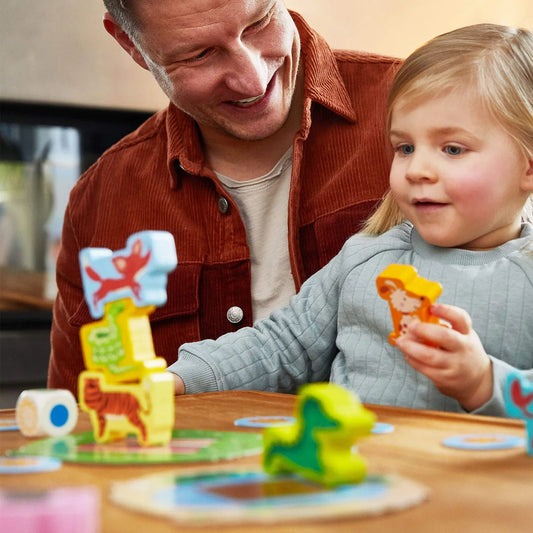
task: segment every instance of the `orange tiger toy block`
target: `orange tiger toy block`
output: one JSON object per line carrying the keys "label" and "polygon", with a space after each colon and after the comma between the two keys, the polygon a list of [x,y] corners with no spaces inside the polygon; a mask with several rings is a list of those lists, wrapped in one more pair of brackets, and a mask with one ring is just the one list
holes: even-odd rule
{"label": "orange tiger toy block", "polygon": [[380,296],[389,302],[393,322],[394,330],[389,336],[389,343],[396,345],[396,339],[405,333],[408,326],[415,319],[422,321],[434,323],[441,323],[440,319],[430,313],[430,308],[442,292],[442,286],[437,282],[433,282],[418,276],[416,268],[408,265],[391,264],[376,279],[377,290]]}
{"label": "orange tiger toy block", "polygon": [[101,372],[85,371],[79,375],[79,401],[81,409],[89,413],[96,442],[108,442],[125,438],[129,434],[135,434],[140,444],[146,446],[166,444],[170,441],[174,420],[174,404],[173,399],[174,391],[172,375],[166,372],[155,372],[147,374],[140,382],[127,384],[110,384],[105,382],[104,376]]}

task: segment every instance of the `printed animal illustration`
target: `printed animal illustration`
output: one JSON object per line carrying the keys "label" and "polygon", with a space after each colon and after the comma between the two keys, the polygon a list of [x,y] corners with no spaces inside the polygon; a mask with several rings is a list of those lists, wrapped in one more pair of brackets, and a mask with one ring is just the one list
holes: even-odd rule
{"label": "printed animal illustration", "polygon": [[154,306],[137,307],[131,298],[124,298],[120,300],[110,301],[104,305],[104,319],[83,325],[80,329],[80,337],[85,365],[87,369],[103,373],[105,380],[109,383],[128,383],[141,380],[148,372],[164,371],[166,367],[166,361],[155,354],[148,314],[153,311]]}
{"label": "printed animal illustration", "polygon": [[140,417],[140,413],[147,414],[148,410],[142,410],[139,402],[137,398],[134,394],[124,391],[118,392],[110,392],[102,390],[100,378],[95,377],[85,377],[82,395],[82,403],[90,410],[95,411],[98,421],[98,437],[103,438],[105,433],[107,420],[110,416],[116,417],[118,416],[125,417],[132,425],[140,430],[142,441],[146,441],[147,437],[146,427]]}
{"label": "printed animal illustration", "polygon": [[85,299],[91,316],[96,319],[103,317],[105,304],[118,299],[130,298],[137,307],[160,306],[165,304],[167,300],[166,287],[169,273],[177,267],[177,259],[174,238],[170,233],[162,231],[140,231],[129,236],[124,249],[113,251],[107,248],[86,247],[79,252],[79,264]]}
{"label": "printed animal illustration", "polygon": [[528,454],[533,456],[533,382],[526,379],[524,375],[519,372],[514,372],[508,376],[504,392],[505,404],[508,414],[513,417],[525,420]]}
{"label": "printed animal illustration", "polygon": [[136,239],[133,244],[130,255],[126,256],[114,256],[111,260],[117,272],[123,275],[118,278],[103,278],[89,265],[84,265],[84,269],[90,279],[99,283],[100,287],[93,293],[93,305],[95,306],[110,293],[124,289],[131,289],[136,298],[140,299],[141,286],[137,279],[142,275],[144,269],[150,260],[151,253],[149,250],[143,257],[142,252],[142,240]]}
{"label": "printed animal illustration", "polygon": [[339,386],[331,383],[312,384],[302,387],[298,395],[295,424],[288,426],[273,427],[264,429],[264,469],[271,474],[294,472],[298,473],[312,480],[330,486],[346,483],[356,483],[362,481],[366,474],[366,465],[364,459],[353,451],[353,445],[357,438],[370,433],[375,420],[374,414],[362,406],[356,396]]}
{"label": "printed animal illustration", "polygon": [[533,418],[533,385],[530,386],[530,390],[526,392],[526,387],[522,388],[522,383],[517,377],[511,381],[510,387],[510,391],[511,397],[513,402],[523,415],[528,418]]}
{"label": "printed animal illustration", "polygon": [[118,374],[130,371],[136,367],[133,365],[122,366],[119,364],[125,357],[126,353],[121,332],[116,320],[118,316],[124,311],[126,306],[124,300],[119,300],[109,304],[109,308],[106,317],[109,324],[91,328],[87,336],[87,341],[90,347],[90,355],[92,362],[95,366],[104,366],[113,374]]}
{"label": "printed animal illustration", "polygon": [[382,298],[388,301],[393,322],[394,330],[389,336],[389,342],[395,346],[395,339],[404,334],[412,321],[417,320],[435,323],[440,323],[439,319],[430,313],[430,307],[442,292],[442,288],[439,283],[426,280],[418,275],[416,269],[409,265],[389,265],[378,277],[376,281],[378,293]]}

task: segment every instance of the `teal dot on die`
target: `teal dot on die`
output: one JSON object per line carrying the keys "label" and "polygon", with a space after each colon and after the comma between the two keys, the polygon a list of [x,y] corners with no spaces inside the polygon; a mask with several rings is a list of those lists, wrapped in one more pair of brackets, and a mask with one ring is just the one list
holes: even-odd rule
{"label": "teal dot on die", "polygon": [[68,410],[66,406],[62,404],[58,404],[53,407],[50,413],[50,421],[53,425],[57,427],[61,427],[65,425],[69,418],[69,414]]}

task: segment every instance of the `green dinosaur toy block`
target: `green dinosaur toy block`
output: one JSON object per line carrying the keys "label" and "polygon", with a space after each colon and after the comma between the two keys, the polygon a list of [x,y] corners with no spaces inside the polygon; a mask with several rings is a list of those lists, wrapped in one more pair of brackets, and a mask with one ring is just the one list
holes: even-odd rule
{"label": "green dinosaur toy block", "polygon": [[356,395],[337,385],[329,383],[303,385],[298,394],[295,416],[297,421],[291,426],[286,426],[266,428],[263,433],[264,447],[263,464],[266,472],[271,474],[288,473],[297,473],[313,481],[329,486],[361,482],[366,476],[366,464],[362,456],[352,450],[357,439],[370,433],[375,421],[375,415],[361,404]]}

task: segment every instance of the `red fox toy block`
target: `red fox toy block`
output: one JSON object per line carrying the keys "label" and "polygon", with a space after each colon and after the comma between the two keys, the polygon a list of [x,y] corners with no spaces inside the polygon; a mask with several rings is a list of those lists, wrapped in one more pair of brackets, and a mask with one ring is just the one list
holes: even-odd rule
{"label": "red fox toy block", "polygon": [[128,238],[126,248],[113,253],[108,248],[86,248],[81,250],[79,256],[80,267],[86,303],[93,318],[102,318],[105,303],[124,298],[131,297],[138,307],[151,306],[160,306],[166,303],[167,298],[166,287],[168,273],[176,268],[177,260],[174,240],[170,233],[161,231],[144,231],[132,235]]}
{"label": "red fox toy block", "polygon": [[377,278],[376,283],[378,292],[381,297],[389,302],[393,322],[394,330],[389,336],[389,343],[396,345],[395,339],[405,333],[409,323],[416,319],[427,322],[441,323],[439,319],[430,313],[429,308],[436,300],[443,290],[439,283],[426,280],[418,275],[416,269],[409,265],[403,265],[391,264]]}

